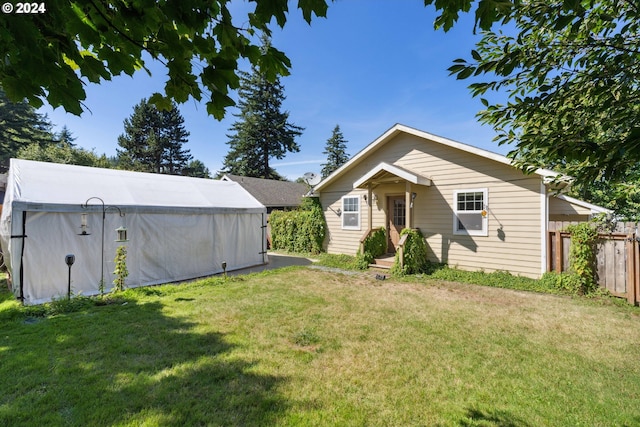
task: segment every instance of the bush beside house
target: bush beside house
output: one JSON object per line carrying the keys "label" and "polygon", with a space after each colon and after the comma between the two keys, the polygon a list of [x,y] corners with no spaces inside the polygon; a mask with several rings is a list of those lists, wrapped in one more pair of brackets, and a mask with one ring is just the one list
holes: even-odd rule
{"label": "bush beside house", "polygon": [[269,219],[271,228],[272,242],[272,249],[293,252],[300,252],[316,254],[320,253],[323,247],[323,243],[326,233],[326,225],[322,209],[318,199],[314,197],[308,197],[303,200],[301,205],[298,209],[291,211],[284,211],[276,210],[272,211]]}

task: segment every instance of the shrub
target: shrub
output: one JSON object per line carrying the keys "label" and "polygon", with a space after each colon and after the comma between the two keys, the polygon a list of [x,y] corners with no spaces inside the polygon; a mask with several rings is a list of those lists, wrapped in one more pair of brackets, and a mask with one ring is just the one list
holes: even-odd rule
{"label": "shrub", "polygon": [[363,244],[365,253],[370,253],[373,258],[375,258],[385,253],[387,248],[387,239],[386,230],[384,227],[380,227],[372,232],[365,240]]}
{"label": "shrub", "polygon": [[321,252],[323,248],[323,243],[326,233],[326,225],[323,213],[318,198],[313,198],[309,197],[304,199],[302,204],[297,210],[289,211],[273,211],[270,216],[270,220],[272,241],[272,248],[278,250],[283,250],[291,252],[300,252],[316,254]]}
{"label": "shrub", "polygon": [[354,266],[356,269],[363,270],[367,269],[369,265],[373,262],[375,258],[385,253],[387,240],[386,231],[385,227],[380,227],[372,232],[364,241],[363,244],[364,252],[358,251],[358,252],[354,261]]}
{"label": "shrub", "polygon": [[560,273],[554,272],[546,272],[539,280],[542,287],[546,289],[559,291],[562,293],[568,293],[574,295],[583,294],[583,287],[584,281],[578,274],[564,272]]}
{"label": "shrub", "polygon": [[397,252],[391,272],[394,275],[403,275],[424,273],[429,270],[429,263],[427,259],[427,247],[424,238],[421,233],[417,230],[406,228],[401,231],[400,236],[408,235],[403,249],[403,267],[400,266],[400,251]]}

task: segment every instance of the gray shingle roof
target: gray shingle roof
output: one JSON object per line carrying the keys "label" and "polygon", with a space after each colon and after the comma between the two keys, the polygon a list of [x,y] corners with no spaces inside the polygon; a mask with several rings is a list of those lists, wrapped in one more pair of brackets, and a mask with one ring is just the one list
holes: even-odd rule
{"label": "gray shingle roof", "polygon": [[254,197],[266,207],[295,207],[300,205],[302,198],[308,191],[307,185],[294,182],[283,181],[240,176],[236,175],[226,174],[221,179],[227,179],[238,183]]}

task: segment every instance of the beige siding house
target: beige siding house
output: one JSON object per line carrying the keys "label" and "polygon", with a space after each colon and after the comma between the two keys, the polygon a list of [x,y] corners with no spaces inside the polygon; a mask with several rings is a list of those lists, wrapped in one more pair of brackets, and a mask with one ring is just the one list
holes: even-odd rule
{"label": "beige siding house", "polygon": [[504,270],[530,277],[539,277],[546,269],[546,231],[549,220],[584,220],[606,209],[561,195],[551,189],[556,172],[541,169],[528,175],[513,167],[509,159],[503,156],[401,125],[395,125],[314,188],[323,206],[328,227],[328,235],[325,245],[329,253],[356,254],[361,240],[371,229],[386,227],[389,252],[394,252],[402,229],[406,227],[418,228],[426,239],[429,260],[436,262],[444,262],[462,269],[491,271]]}

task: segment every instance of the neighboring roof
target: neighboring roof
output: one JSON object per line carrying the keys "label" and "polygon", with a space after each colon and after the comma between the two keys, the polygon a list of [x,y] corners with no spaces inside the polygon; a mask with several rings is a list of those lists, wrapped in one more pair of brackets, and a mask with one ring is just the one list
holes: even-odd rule
{"label": "neighboring roof", "polygon": [[[340,176],[353,165],[358,163],[371,152],[383,145],[401,133],[405,133],[429,140],[434,142],[479,156],[507,165],[513,166],[513,162],[505,156],[442,137],[422,131],[400,124],[396,124],[370,144],[356,154],[348,161],[314,187],[314,191],[318,191]],[[538,169],[534,173],[546,179],[552,179],[561,175],[556,172],[546,169]]]}
{"label": "neighboring roof", "polygon": [[299,206],[303,197],[308,191],[307,185],[294,182],[274,180],[250,177],[246,177],[229,174],[225,174],[220,180],[237,182],[239,184],[259,201],[267,207],[284,207]]}
{"label": "neighboring roof", "polygon": [[[237,183],[208,179],[107,169],[15,159],[11,158],[5,203],[11,201],[13,207],[23,206],[31,210],[44,210],[71,211],[78,210],[90,197],[99,197],[107,205],[136,208],[144,207],[145,212],[156,211],[214,210],[219,209],[249,210],[264,211],[264,207]],[[97,209],[100,202],[92,199],[89,203],[89,210]]]}

